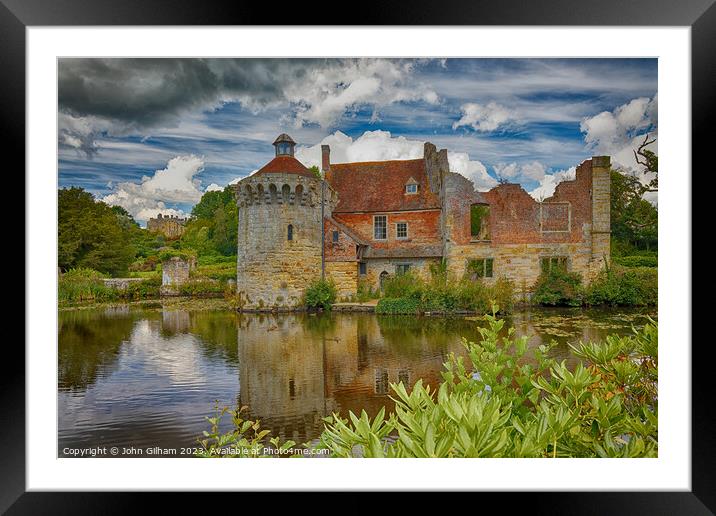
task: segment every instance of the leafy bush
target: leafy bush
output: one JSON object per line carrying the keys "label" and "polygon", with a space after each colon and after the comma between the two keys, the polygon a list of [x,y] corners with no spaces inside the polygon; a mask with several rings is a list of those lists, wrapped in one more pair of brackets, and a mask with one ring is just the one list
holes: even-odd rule
{"label": "leafy bush", "polygon": [[382,288],[384,297],[388,298],[419,297],[423,286],[423,281],[410,270],[402,274],[391,275],[384,280]]}
{"label": "leafy bush", "polygon": [[225,282],[230,279],[235,280],[237,272],[236,261],[229,263],[217,263],[209,265],[199,265],[192,273],[193,276],[213,279]]}
{"label": "leafy bush", "polygon": [[650,267],[628,268],[614,265],[600,272],[596,279],[587,288],[585,299],[586,303],[590,305],[606,304],[615,306],[619,305],[626,306],[641,306],[656,305],[658,301],[658,269]]}
{"label": "leafy bush", "polygon": [[611,262],[626,267],[658,267],[658,257],[655,255],[638,255],[632,256],[613,257]]}
{"label": "leafy bush", "polygon": [[[609,336],[604,343],[572,345],[572,352],[583,361],[572,370],[548,356],[551,346],[540,345],[533,360],[526,360],[527,337],[515,338],[513,327],[500,339],[504,321],[487,315],[489,327],[480,329],[480,343],[464,342],[469,362],[450,353],[443,374],[443,382],[435,392],[418,380],[409,392],[404,383],[392,384],[396,411],[387,415],[384,407],[372,420],[364,410],[359,417],[350,411],[345,419],[334,413],[327,418],[318,445],[304,444],[303,448],[326,449],[335,457],[656,457],[658,452],[658,329],[652,320],[632,337]],[[269,434],[257,436],[258,423],[242,421],[235,412],[234,432],[218,434],[219,417],[211,419],[212,431],[206,433],[199,456],[209,457],[221,455],[220,447],[239,441],[251,448],[257,447]],[[294,445],[270,439],[274,446],[288,449]]]}
{"label": "leafy bush", "polygon": [[554,306],[581,306],[583,297],[582,279],[580,274],[575,272],[570,272],[561,267],[553,267],[548,271],[543,271],[537,281],[534,288],[534,293],[532,299],[535,303]]}
{"label": "leafy bush", "polygon": [[177,287],[180,295],[196,297],[213,297],[220,294],[223,295],[225,290],[226,284],[223,282],[206,278],[193,278]]}
{"label": "leafy bush", "polygon": [[420,301],[414,298],[408,297],[404,297],[402,298],[383,298],[378,301],[375,310],[376,314],[382,315],[417,314],[420,309]]}
{"label": "leafy bush", "polygon": [[332,304],[335,303],[337,295],[337,289],[332,279],[318,279],[313,281],[305,291],[303,305],[310,309],[319,309],[330,310]]}
{"label": "leafy bush", "polygon": [[355,300],[358,302],[363,303],[369,300],[374,299],[378,299],[380,296],[380,291],[378,290],[374,291],[370,285],[364,280],[359,280],[358,283],[356,296]]}
{"label": "leafy bush", "polygon": [[106,286],[103,281],[104,275],[92,269],[78,268],[69,271],[60,277],[58,284],[58,301],[60,305],[81,302],[105,302],[121,300],[135,300],[158,297],[161,283],[161,277],[154,273],[153,277],[137,282],[129,282],[125,290],[121,290]]}

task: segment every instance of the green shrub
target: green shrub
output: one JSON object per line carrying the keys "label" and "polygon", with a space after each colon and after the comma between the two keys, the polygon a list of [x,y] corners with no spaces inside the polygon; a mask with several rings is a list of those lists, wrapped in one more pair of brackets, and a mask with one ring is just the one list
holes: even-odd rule
{"label": "green shrub", "polygon": [[236,255],[225,256],[220,254],[207,254],[201,255],[197,258],[199,266],[205,266],[223,264],[231,264],[236,268],[237,259]]}
{"label": "green shrub", "polygon": [[382,288],[383,296],[387,298],[393,298],[412,297],[419,298],[424,287],[424,282],[411,271],[400,274],[391,275],[384,280]]}
{"label": "green shrub", "polygon": [[554,306],[581,306],[583,298],[582,278],[580,274],[575,272],[570,272],[561,267],[553,267],[548,271],[543,271],[539,277],[535,286],[532,301],[539,304]]}
{"label": "green shrub", "polygon": [[69,270],[60,277],[58,281],[58,303],[62,304],[93,301],[98,302],[109,301],[119,298],[119,293],[115,290],[105,286],[102,280],[107,276],[95,270],[87,268],[75,268]]}
{"label": "green shrub", "polygon": [[214,264],[200,265],[192,272],[192,276],[208,278],[218,280],[225,282],[230,279],[236,279],[237,272],[236,261],[232,262],[219,262]]}
{"label": "green shrub", "polygon": [[420,310],[421,304],[419,300],[411,297],[405,297],[401,298],[383,298],[378,301],[375,310],[376,314],[382,315],[413,314],[417,314]]}
{"label": "green shrub", "polygon": [[375,290],[364,280],[359,280],[358,282],[357,291],[355,299],[358,302],[363,303],[369,300],[374,299],[378,299],[380,296],[380,290]]}
{"label": "green shrub", "polygon": [[184,296],[201,297],[213,297],[224,294],[226,284],[223,282],[206,278],[193,278],[177,287],[179,294]]}
{"label": "green shrub", "polygon": [[585,302],[589,305],[598,305],[605,304],[615,306],[646,306],[658,304],[658,269],[650,267],[628,268],[613,265],[607,269],[603,270],[599,274],[586,290]]}
{"label": "green shrub", "polygon": [[658,267],[658,257],[655,255],[637,255],[635,256],[631,256],[613,257],[611,262],[626,267]]}
{"label": "green shrub", "polygon": [[310,309],[319,309],[330,310],[332,304],[335,303],[337,295],[337,289],[333,280],[331,279],[317,279],[312,282],[305,291],[303,305]]}

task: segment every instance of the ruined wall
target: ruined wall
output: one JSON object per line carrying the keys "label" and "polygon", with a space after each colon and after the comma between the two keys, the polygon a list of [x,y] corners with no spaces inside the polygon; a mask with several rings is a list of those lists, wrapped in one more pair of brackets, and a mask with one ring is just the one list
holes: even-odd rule
{"label": "ruined wall", "polygon": [[196,265],[196,259],[192,257],[185,259],[178,257],[173,257],[162,262],[162,285],[160,291],[162,295],[176,295],[180,286],[189,280],[191,271],[195,269]]}
{"label": "ruined wall", "polygon": [[[321,234],[323,227],[321,216],[321,183],[318,179],[287,173],[265,173],[258,176],[250,176],[235,185],[238,213],[237,295],[241,295],[245,301],[243,308],[249,310],[290,309],[299,307],[306,287],[321,274]],[[333,193],[327,187],[327,203],[325,214],[329,217],[334,204]],[[292,226],[292,240],[288,239],[288,226]]]}
{"label": "ruined wall", "polygon": [[[553,196],[539,203],[517,184],[500,185],[487,192],[475,192],[471,183],[461,176],[451,173],[444,175],[442,196],[445,208],[442,219],[444,231],[444,255],[447,260],[449,271],[460,278],[465,272],[468,260],[480,258],[494,258],[493,279],[502,276],[512,279],[518,288],[531,288],[541,272],[540,257],[567,256],[569,270],[579,272],[588,281],[601,267],[602,261],[595,258],[597,253],[609,253],[609,221],[608,158],[595,158],[601,167],[592,167],[592,160],[587,160],[577,167],[575,179],[558,184]],[[470,206],[475,203],[489,204],[489,226],[490,240],[480,241],[472,237],[470,225]],[[599,238],[593,233],[592,220],[594,213],[601,217]],[[593,177],[597,182],[593,197]]]}
{"label": "ruined wall", "polygon": [[430,265],[439,263],[441,258],[385,258],[383,259],[374,259],[366,260],[366,275],[360,275],[359,279],[363,281],[368,285],[375,290],[380,287],[380,273],[387,272],[390,276],[397,274],[397,265],[410,264],[410,271],[418,277],[427,280],[430,278]]}

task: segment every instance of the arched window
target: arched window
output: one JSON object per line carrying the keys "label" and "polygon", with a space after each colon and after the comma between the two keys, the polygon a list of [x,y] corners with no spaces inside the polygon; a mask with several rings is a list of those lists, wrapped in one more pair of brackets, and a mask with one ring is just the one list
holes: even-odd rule
{"label": "arched window", "polygon": [[287,240],[292,241],[293,239],[293,225],[291,224],[289,224],[287,230]]}
{"label": "arched window", "polygon": [[389,275],[387,271],[384,271],[380,273],[379,278],[380,287],[382,290],[385,281],[388,277]]}
{"label": "arched window", "polygon": [[269,187],[270,199],[272,203],[275,203],[277,199],[277,188],[275,184],[270,184]]}
{"label": "arched window", "polygon": [[290,186],[286,184],[285,183],[282,187],[282,193],[283,201],[284,203],[288,203],[290,198]]}
{"label": "arched window", "polygon": [[300,184],[296,186],[295,191],[295,199],[296,203],[301,204],[303,191],[303,186]]}

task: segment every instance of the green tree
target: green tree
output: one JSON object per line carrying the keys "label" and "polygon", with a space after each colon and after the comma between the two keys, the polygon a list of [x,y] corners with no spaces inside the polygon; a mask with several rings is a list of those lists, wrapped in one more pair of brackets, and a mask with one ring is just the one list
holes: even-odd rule
{"label": "green tree", "polygon": [[615,251],[619,254],[619,249],[626,253],[633,249],[642,250],[656,250],[658,243],[658,215],[657,208],[642,197],[651,188],[641,183],[640,178],[611,170],[611,228]]}
{"label": "green tree", "polygon": [[96,201],[91,194],[77,187],[59,189],[58,196],[58,265],[63,270],[80,267],[90,268],[114,276],[125,274],[135,255],[135,248],[132,244],[132,227],[135,223],[126,210],[113,208],[102,202]]}
{"label": "green tree", "polygon": [[195,249],[199,255],[218,254],[228,256],[236,253],[238,220],[237,211],[233,190],[231,186],[227,186],[224,190],[207,192],[202,197],[200,201],[192,209],[191,218],[188,222],[184,233],[181,239],[181,247]]}

